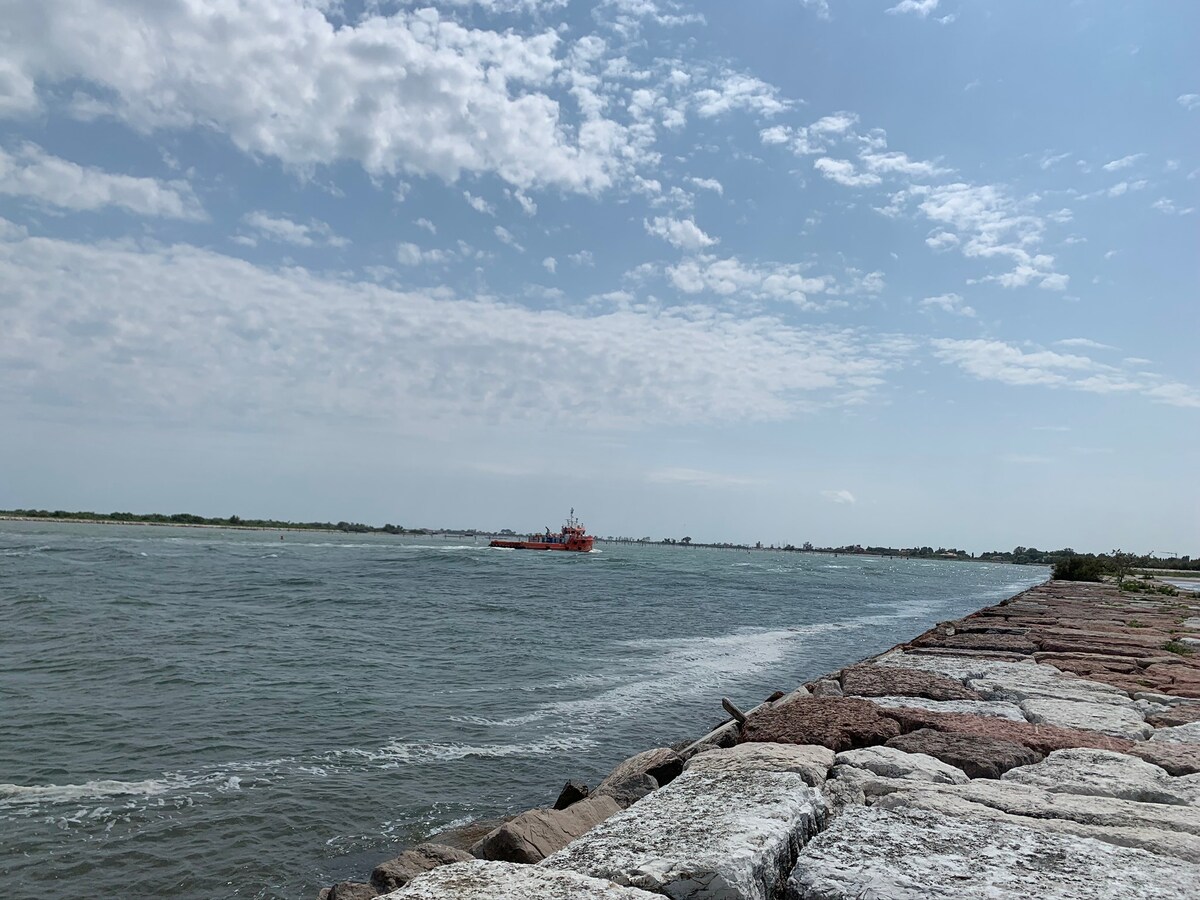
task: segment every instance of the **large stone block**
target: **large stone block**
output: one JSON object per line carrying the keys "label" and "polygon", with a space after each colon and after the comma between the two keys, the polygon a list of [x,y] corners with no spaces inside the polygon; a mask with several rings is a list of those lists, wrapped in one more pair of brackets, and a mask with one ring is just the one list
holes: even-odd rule
{"label": "large stone block", "polygon": [[1027,719],[1017,704],[1000,701],[978,701],[960,700],[938,701],[920,697],[896,696],[871,697],[872,702],[887,709],[903,708],[920,709],[934,712],[989,716],[1023,722]]}
{"label": "large stone block", "polygon": [[1133,740],[1143,740],[1149,737],[1154,730],[1146,723],[1142,714],[1132,701],[1125,705],[1039,698],[1022,701],[1020,706],[1029,721],[1035,724],[1048,724],[1060,727],[1089,730]]}
{"label": "large stone block", "polygon": [[863,770],[881,778],[936,783],[959,784],[967,782],[968,777],[963,770],[924,753],[908,752],[892,747],[882,746],[842,752],[836,755],[837,772],[841,775],[848,769]]}
{"label": "large stone block", "polygon": [[724,772],[761,771],[782,772],[792,772],[801,775],[809,786],[818,787],[825,782],[829,770],[834,764],[835,753],[824,746],[753,742],[740,744],[732,748],[711,750],[692,757],[686,765],[685,771]]}
{"label": "large stone block", "polygon": [[887,809],[924,809],[954,816],[991,819],[1027,825],[1042,830],[1093,838],[1118,846],[1133,847],[1195,863],[1200,861],[1200,818],[1193,807],[1140,802],[1104,797],[1051,793],[1040,788],[1008,781],[976,780],[963,785],[908,784],[875,800],[874,805]]}
{"label": "large stone block", "polygon": [[502,862],[475,861],[443,866],[418,877],[404,887],[385,896],[390,900],[662,900],[648,893],[570,872]]}
{"label": "large stone block", "polygon": [[1186,724],[1155,729],[1149,740],[1159,742],[1165,742],[1200,745],[1200,721]]}
{"label": "large stone block", "polygon": [[870,697],[887,696],[912,696],[941,701],[956,700],[979,700],[979,695],[964,686],[960,681],[918,669],[864,664],[848,668],[842,672],[842,685],[845,695]]}
{"label": "large stone block", "polygon": [[965,772],[970,778],[998,778],[1012,768],[1037,762],[1042,759],[1042,754],[1014,741],[985,736],[956,733],[945,733],[929,729],[919,730],[890,739],[886,746],[906,753],[927,755]]}
{"label": "large stone block", "polygon": [[1161,803],[1183,805],[1200,802],[1200,783],[1195,775],[1188,778],[1173,778],[1162,768],[1131,755],[1096,749],[1079,748],[1055,751],[1039,763],[1013,769],[1002,776],[1002,781],[1011,781],[1041,788],[1049,792],[1108,797],[1147,803]]}
{"label": "large stone block", "polygon": [[825,819],[826,809],[820,794],[806,784],[802,775],[790,772],[738,771],[688,771],[660,790],[612,818],[541,863],[544,867],[576,872],[663,894],[676,900],[765,900],[777,896],[801,846],[816,832]]}
{"label": "large stone block", "polygon": [[880,744],[901,732],[898,723],[885,715],[883,710],[867,700],[848,698],[802,698],[781,707],[765,709],[749,717],[742,727],[742,740],[802,744],[817,744],[839,751]]}
{"label": "large stone block", "polygon": [[994,900],[999,897],[1028,897],[1043,900],[1184,900],[1195,897],[1195,885],[1200,884],[1200,867],[1078,837],[1056,834],[1017,824],[949,816],[922,810],[889,810],[859,807],[847,809],[830,828],[805,847],[787,884],[786,900]]}
{"label": "large stone block", "polygon": [[416,877],[439,866],[472,860],[471,854],[463,850],[439,844],[424,843],[404,851],[398,856],[375,867],[371,875],[371,884],[381,893],[393,891],[403,886]]}
{"label": "large stone block", "polygon": [[563,810],[537,809],[521,814],[506,822],[471,847],[472,855],[482,859],[528,864],[537,862],[560,849],[622,808],[613,797],[606,795],[593,795]]}

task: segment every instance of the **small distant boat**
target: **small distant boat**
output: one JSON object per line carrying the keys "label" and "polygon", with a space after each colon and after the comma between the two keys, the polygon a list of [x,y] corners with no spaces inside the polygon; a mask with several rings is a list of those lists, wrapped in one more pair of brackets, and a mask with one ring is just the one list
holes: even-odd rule
{"label": "small distant boat", "polygon": [[593,549],[594,537],[586,533],[586,528],[576,519],[572,508],[566,523],[556,535],[547,527],[543,535],[529,535],[527,539],[491,539],[489,546],[501,548],[581,552],[588,552]]}

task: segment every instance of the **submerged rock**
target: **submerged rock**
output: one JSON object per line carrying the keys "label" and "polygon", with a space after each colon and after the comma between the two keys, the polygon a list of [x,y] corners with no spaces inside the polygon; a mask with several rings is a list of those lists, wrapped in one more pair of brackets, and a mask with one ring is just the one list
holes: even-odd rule
{"label": "submerged rock", "polygon": [[371,900],[379,895],[378,891],[371,884],[359,882],[340,882],[328,889],[327,900]]}
{"label": "submerged rock", "polygon": [[738,771],[689,771],[638,804],[618,814],[541,863],[543,867],[576,872],[655,892],[679,900],[767,900],[777,895],[800,848],[816,832],[825,819],[826,809],[820,794],[806,784],[802,776],[791,772]]}
{"label": "submerged rock", "polygon": [[1050,833],[1023,825],[948,816],[937,812],[856,807],[848,809],[827,830],[804,849],[787,884],[786,900],[994,900],[998,897],[1029,897],[1041,900],[1184,900],[1194,896],[1194,886],[1200,882],[1200,868],[1138,851],[1099,844],[1089,839]]}

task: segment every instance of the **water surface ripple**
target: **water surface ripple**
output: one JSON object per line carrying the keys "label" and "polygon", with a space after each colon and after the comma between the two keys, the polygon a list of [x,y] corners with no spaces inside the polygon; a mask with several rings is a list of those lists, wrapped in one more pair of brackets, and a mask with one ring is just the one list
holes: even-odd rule
{"label": "water surface ripple", "polygon": [[273,532],[0,522],[0,880],[11,898],[67,891],[95,896],[313,898],[319,886],[364,873],[393,849],[449,824],[550,803],[567,777],[594,783],[621,758],[648,747],[698,735],[719,719],[722,694],[745,705],[905,640],[937,621],[959,616],[1046,578],[1045,568],[798,554],[611,545],[589,555],[498,551],[464,540]]}

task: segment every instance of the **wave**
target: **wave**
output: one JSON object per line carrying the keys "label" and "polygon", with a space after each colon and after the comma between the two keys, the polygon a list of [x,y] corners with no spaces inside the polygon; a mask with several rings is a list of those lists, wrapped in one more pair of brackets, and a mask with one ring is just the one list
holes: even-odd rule
{"label": "wave", "polygon": [[0,805],[72,803],[123,796],[151,797],[188,787],[193,784],[182,778],[165,777],[134,782],[104,779],[79,784],[22,786],[13,784],[0,784]]}
{"label": "wave", "polygon": [[490,758],[538,756],[583,750],[596,745],[594,741],[577,735],[563,735],[530,742],[520,743],[476,745],[461,743],[411,742],[397,739],[373,751],[357,748],[330,751],[323,756],[331,761],[360,759],[374,766],[389,768],[429,761],[444,762],[472,758]]}

